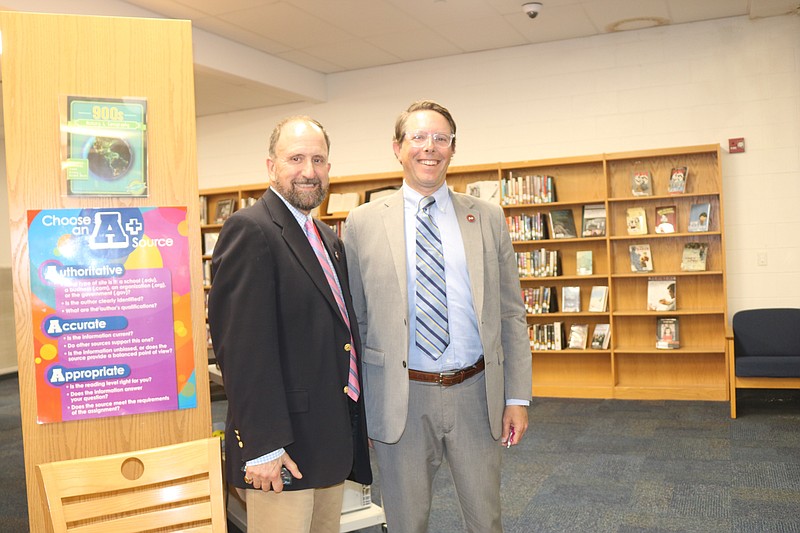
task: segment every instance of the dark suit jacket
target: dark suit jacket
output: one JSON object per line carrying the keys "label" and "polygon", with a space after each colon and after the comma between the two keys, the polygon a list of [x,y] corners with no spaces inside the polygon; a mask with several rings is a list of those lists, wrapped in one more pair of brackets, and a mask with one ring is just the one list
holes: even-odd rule
{"label": "dark suit jacket", "polygon": [[[234,486],[244,488],[242,466],[248,461],[282,447],[298,465],[304,477],[294,481],[288,490],[322,487],[338,483],[348,478],[360,483],[371,484],[363,399],[354,405],[344,391],[348,379],[350,334],[340,313],[322,269],[302,229],[278,196],[269,189],[254,206],[238,211],[225,222],[213,253],[213,284],[209,297],[209,321],[216,358],[221,368],[228,402],[225,442],[227,480]],[[354,318],[342,242],[326,225],[315,221],[341,283],[349,315]],[[361,345],[357,327],[353,324],[353,340],[360,358]]]}

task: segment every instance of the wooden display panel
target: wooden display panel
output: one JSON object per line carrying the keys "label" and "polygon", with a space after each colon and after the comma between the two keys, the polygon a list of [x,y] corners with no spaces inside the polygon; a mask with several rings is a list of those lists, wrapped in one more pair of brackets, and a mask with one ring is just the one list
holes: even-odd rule
{"label": "wooden display panel", "polygon": [[[45,507],[34,466],[40,463],[142,449],[207,437],[211,430],[209,387],[197,387],[196,396],[198,407],[182,410],[37,425],[36,395],[27,218],[28,209],[104,207],[187,206],[189,246],[192,286],[191,310],[196,383],[208,383],[203,329],[196,155],[191,24],[187,21],[72,16],[1,12],[0,21],[3,43],[2,68],[7,170],[21,414],[30,531],[48,531]],[[68,197],[61,171],[59,97],[65,95],[147,98],[148,110],[149,198],[102,198]]]}

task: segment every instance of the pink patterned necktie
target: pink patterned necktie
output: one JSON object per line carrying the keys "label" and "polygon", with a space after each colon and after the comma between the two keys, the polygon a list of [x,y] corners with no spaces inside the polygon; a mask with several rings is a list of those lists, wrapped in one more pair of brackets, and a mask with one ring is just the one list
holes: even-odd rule
{"label": "pink patterned necktie", "polygon": [[[344,302],[342,292],[334,272],[328,255],[323,246],[317,230],[310,216],[305,223],[305,232],[310,243],[325,274],[327,280],[345,323],[350,330],[350,324],[349,317]],[[360,393],[358,382],[358,372],[355,348],[351,331],[350,338],[350,350],[348,384],[348,395],[353,401],[357,401]]]}

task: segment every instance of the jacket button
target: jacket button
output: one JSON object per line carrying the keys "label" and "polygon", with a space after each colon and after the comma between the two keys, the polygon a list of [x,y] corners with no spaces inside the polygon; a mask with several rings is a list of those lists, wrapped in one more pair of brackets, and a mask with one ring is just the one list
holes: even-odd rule
{"label": "jacket button", "polygon": [[242,448],[243,448],[244,445],[243,442],[239,441],[238,444],[239,447]]}
{"label": "jacket button", "polygon": [[406,361],[403,361],[402,364],[403,368],[406,368],[407,366],[407,365]]}
{"label": "jacket button", "polygon": [[344,350],[348,352],[350,352],[352,347],[350,343],[346,343],[344,346]]}
{"label": "jacket button", "polygon": [[345,395],[347,395],[349,391],[349,390],[348,386],[344,386],[343,391]]}

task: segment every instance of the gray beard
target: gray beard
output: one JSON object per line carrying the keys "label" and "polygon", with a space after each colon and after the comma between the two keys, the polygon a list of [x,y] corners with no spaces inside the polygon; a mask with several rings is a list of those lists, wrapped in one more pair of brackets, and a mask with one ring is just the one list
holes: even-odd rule
{"label": "gray beard", "polygon": [[321,183],[318,183],[318,188],[312,191],[306,192],[301,192],[292,184],[289,190],[285,190],[276,182],[271,185],[294,207],[302,211],[310,211],[319,206],[327,194],[328,188],[322,188]]}

